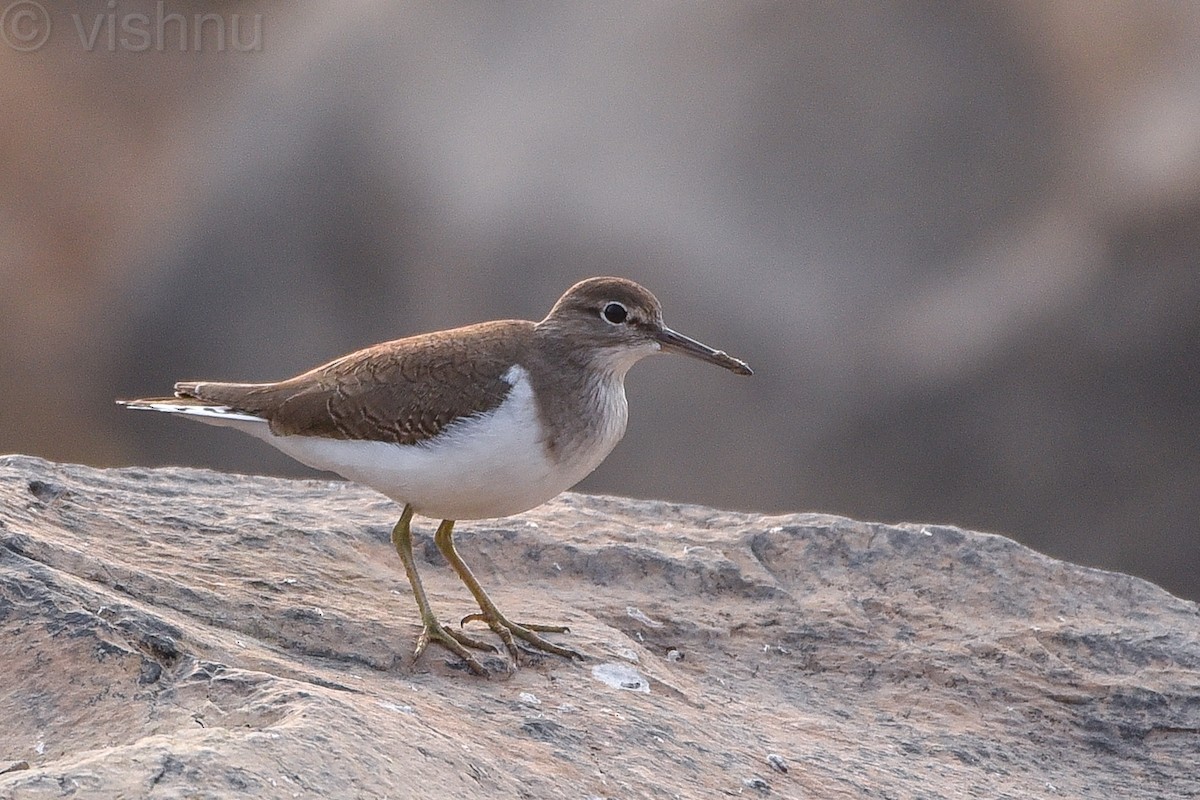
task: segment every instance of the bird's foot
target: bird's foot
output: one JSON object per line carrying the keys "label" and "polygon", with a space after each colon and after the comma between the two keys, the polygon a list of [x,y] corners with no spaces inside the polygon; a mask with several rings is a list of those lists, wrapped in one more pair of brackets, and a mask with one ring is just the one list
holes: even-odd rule
{"label": "bird's foot", "polygon": [[568,633],[570,628],[563,626],[532,623],[521,624],[510,621],[497,611],[490,613],[483,611],[464,616],[460,623],[460,627],[470,621],[484,621],[500,638],[516,663],[522,648],[517,645],[517,638],[533,648],[569,659],[583,659],[583,655],[578,651],[555,644],[540,636],[539,633]]}
{"label": "bird's foot", "polygon": [[487,676],[489,671],[469,652],[467,648],[497,652],[494,646],[456,630],[444,626],[434,618],[424,620],[422,632],[418,637],[413,656],[415,662],[430,642],[436,642],[458,656],[475,675]]}

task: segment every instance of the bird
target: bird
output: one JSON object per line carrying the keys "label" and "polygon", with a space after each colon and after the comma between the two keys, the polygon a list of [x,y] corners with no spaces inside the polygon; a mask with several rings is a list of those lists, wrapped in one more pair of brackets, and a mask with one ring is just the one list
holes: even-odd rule
{"label": "bird", "polygon": [[[583,659],[582,653],[549,640],[544,634],[568,634],[567,626],[513,622],[498,609],[453,545],[455,521],[506,517],[535,508],[578,483],[607,457],[625,433],[629,413],[623,382],[632,365],[655,353],[681,353],[745,376],[753,373],[746,363],[665,326],[659,299],[637,282],[617,277],[592,277],[570,286],[541,321],[501,320],[411,336],[366,347],[285,380],[266,383],[184,381],[174,384],[174,396],[116,401],[129,409],[163,412],[246,432],[310,467],[331,472],[380,492],[403,507],[390,538],[405,570],[422,622],[412,658],[416,661],[432,641],[449,650],[478,676],[489,673],[470,650],[497,650],[464,630],[466,622],[485,622],[507,649],[515,670],[522,650],[540,651],[571,659]],[[433,540],[481,610],[462,619],[458,629],[441,623],[431,607],[413,557],[411,524],[414,515],[440,520]]]}

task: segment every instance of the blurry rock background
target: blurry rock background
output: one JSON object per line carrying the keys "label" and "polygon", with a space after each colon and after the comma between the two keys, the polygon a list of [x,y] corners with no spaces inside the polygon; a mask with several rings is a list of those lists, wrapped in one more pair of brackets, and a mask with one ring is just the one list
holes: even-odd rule
{"label": "blurry rock background", "polygon": [[176,463],[298,476],[305,469],[238,434],[118,410],[112,398],[165,393],[176,378],[279,379],[370,342],[502,316],[540,318],[569,283],[592,274],[624,274],[657,292],[674,327],[749,360],[757,375],[743,380],[683,359],[653,359],[629,376],[632,418],[627,439],[581,489],[762,510],[819,510],[881,520],[942,521],[1014,535],[1035,548],[1082,563],[1135,572],[1187,597],[1200,593],[1200,5],[1022,2],[997,4],[737,3],[544,4],[144,2],[17,2],[4,7],[0,75],[0,450],[103,465]]}

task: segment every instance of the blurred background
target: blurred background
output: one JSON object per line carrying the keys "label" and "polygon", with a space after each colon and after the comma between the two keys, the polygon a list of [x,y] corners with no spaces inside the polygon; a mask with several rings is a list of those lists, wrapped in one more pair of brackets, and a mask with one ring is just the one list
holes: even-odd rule
{"label": "blurred background", "polygon": [[625,441],[580,489],[774,512],[817,510],[876,520],[948,522],[1006,534],[1053,556],[1144,576],[1183,596],[1200,597],[1200,5],[1189,3],[500,3],[48,2],[0,0],[0,450],[100,465],[177,464],[292,475],[312,473],[238,433],[117,409],[112,398],[166,393],[175,379],[277,380],[372,342],[498,317],[541,318],[565,287],[586,276],[615,273],[644,283],[665,303],[667,324],[750,361],[757,375],[745,380],[685,359],[652,359],[628,377],[632,421]]}

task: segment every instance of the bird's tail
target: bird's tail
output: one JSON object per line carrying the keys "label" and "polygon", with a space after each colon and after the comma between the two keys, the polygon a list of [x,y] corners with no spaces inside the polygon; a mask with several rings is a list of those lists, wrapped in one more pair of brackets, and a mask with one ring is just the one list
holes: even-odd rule
{"label": "bird's tail", "polygon": [[[228,425],[241,428],[256,427],[267,424],[266,419],[236,406],[224,400],[222,387],[240,387],[243,392],[249,387],[243,384],[229,384],[182,382],[175,385],[176,393],[174,397],[145,398],[116,401],[118,405],[137,410],[149,410],[192,417],[209,424]],[[210,393],[210,388],[217,390]]]}

